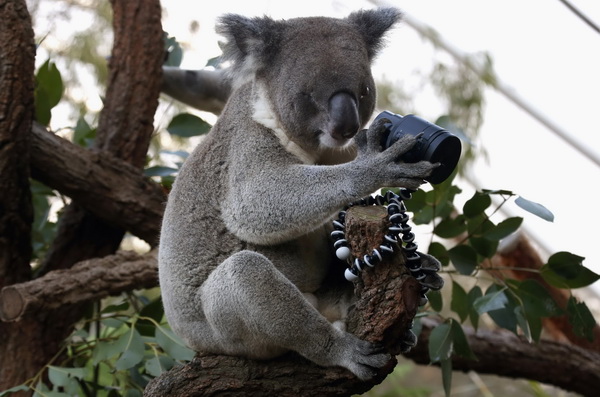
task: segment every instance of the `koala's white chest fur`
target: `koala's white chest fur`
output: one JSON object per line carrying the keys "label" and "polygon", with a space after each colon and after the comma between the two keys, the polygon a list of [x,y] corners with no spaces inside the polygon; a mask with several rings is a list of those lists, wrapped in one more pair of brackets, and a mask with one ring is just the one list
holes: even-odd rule
{"label": "koala's white chest fur", "polygon": [[292,140],[290,138],[281,126],[266,94],[265,89],[262,84],[257,82],[255,85],[254,110],[252,117],[255,121],[271,130],[279,140],[284,149],[298,158],[305,164],[315,164],[316,158],[307,152]]}

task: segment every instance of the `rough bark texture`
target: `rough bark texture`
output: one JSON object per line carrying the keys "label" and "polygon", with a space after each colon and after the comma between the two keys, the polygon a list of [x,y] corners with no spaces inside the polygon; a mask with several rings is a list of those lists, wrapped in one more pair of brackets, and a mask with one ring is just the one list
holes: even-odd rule
{"label": "rough bark texture", "polygon": [[[105,100],[105,105],[101,113],[95,143],[95,149],[110,153],[114,156],[128,162],[140,170],[143,165],[153,131],[153,118],[157,105],[161,82],[163,44],[161,22],[160,0],[138,0],[132,1],[112,0],[114,40],[109,66],[109,78]],[[101,257],[115,252],[121,241],[125,231],[88,212],[76,203],[69,206],[62,217],[58,236],[50,250],[44,264],[44,271],[68,268],[78,261],[94,257]]]}
{"label": "rough bark texture", "polygon": [[[34,63],[35,47],[31,21],[24,0],[0,0],[0,176],[0,288],[13,283],[27,281],[30,276],[32,206],[28,180],[29,176],[29,136],[33,114],[34,88]],[[39,340],[28,340],[28,335],[35,332],[35,324],[28,322],[17,324],[0,324],[0,386],[20,384],[37,368],[30,355],[39,347]],[[28,349],[22,348],[27,341]]]}
{"label": "rough bark texture", "polygon": [[[153,130],[152,123],[160,88],[163,43],[160,19],[161,12],[159,0],[139,0],[129,1],[115,0],[113,4],[115,41],[111,58],[109,85],[98,131],[97,149],[110,151],[135,165],[138,169],[143,164]],[[33,375],[56,354],[65,337],[71,332],[73,323],[80,319],[82,313],[80,305],[66,305],[55,311],[37,311],[35,317],[29,315],[21,322],[2,325],[2,329],[8,329],[14,337],[2,345],[1,359],[11,360],[5,365],[0,364],[0,389],[12,387]],[[58,236],[46,260],[42,273],[52,270],[69,268],[75,263],[88,258],[103,256],[114,252],[118,246],[124,233],[123,229],[100,220],[93,215],[72,206],[62,218]],[[26,40],[18,36],[26,26],[31,32],[31,26],[26,10],[23,1],[1,1],[0,6],[2,21],[0,30],[14,32],[15,36],[2,37],[0,46],[13,46],[18,53],[9,53],[1,58],[19,64],[21,53],[29,52],[33,54],[33,35]],[[21,64],[24,75],[14,81],[31,82],[33,77],[33,63],[30,68]],[[18,102],[20,95],[8,96],[11,105],[24,106]],[[24,149],[19,153],[26,165],[28,161],[28,150]],[[23,238],[20,243],[30,246],[30,238]],[[16,123],[19,119],[12,116],[9,122]],[[24,254],[20,260],[29,261],[29,257]],[[29,124],[23,131],[31,130]],[[14,266],[19,262],[13,261],[10,266]]]}
{"label": "rough bark texture", "polygon": [[[522,378],[535,380],[544,383],[550,384],[591,397],[597,396],[600,389],[600,354],[572,345],[551,341],[542,341],[538,343],[530,343],[505,330],[491,331],[482,330],[476,331],[465,327],[465,332],[471,348],[478,359],[470,360],[454,356],[452,362],[453,370],[474,371],[484,374],[492,374],[514,378]],[[419,337],[419,344],[406,356],[417,363],[425,365],[430,363],[427,347],[430,332],[438,323],[432,319],[424,319],[422,332]]]}
{"label": "rough bark texture", "polygon": [[70,197],[79,205],[96,216],[102,218],[108,223],[119,227],[145,240],[151,245],[157,245],[158,237],[166,195],[159,185],[142,175],[140,170],[106,152],[90,151],[63,139],[49,132],[44,127],[34,123],[31,139],[31,156],[32,176],[36,179]]}
{"label": "rough bark texture", "polygon": [[131,290],[133,285],[137,288],[150,288],[158,285],[156,249],[144,255],[129,251],[122,251],[110,256],[80,262],[68,270],[58,270],[50,272],[44,276],[28,282],[5,287],[0,293],[0,320],[5,321],[18,321],[24,316],[32,313],[58,309],[72,304],[98,300],[111,295],[116,295]]}
{"label": "rough bark texture", "polygon": [[[394,368],[396,360],[392,359],[376,378],[367,382],[361,382],[345,369],[320,367],[290,352],[277,360],[257,361],[234,357],[210,355],[197,357],[188,365],[177,367],[155,379],[147,386],[144,395],[150,397],[173,395],[182,396],[244,395],[263,396],[345,396],[365,392],[383,380]],[[349,319],[349,330],[363,339],[381,343],[397,352],[398,335],[408,329],[418,308],[419,285],[415,279],[405,273],[402,256],[398,255],[383,261],[374,268],[362,271],[362,282],[358,282],[355,290],[358,302]],[[346,219],[346,236],[355,254],[362,256],[381,244],[380,234],[387,228],[385,208],[379,207],[366,208],[356,207],[349,210]]]}

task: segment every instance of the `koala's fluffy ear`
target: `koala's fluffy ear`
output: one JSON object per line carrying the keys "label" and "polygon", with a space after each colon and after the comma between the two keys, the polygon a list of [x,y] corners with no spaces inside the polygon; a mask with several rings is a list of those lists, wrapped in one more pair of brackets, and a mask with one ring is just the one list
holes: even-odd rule
{"label": "koala's fluffy ear", "polygon": [[216,28],[217,33],[221,34],[226,40],[222,47],[224,60],[232,61],[231,71],[234,79],[234,83],[237,87],[251,78],[262,69],[268,66],[268,61],[278,49],[284,24],[267,17],[260,17],[250,18],[234,14],[226,14],[220,18]]}
{"label": "koala's fluffy ear", "polygon": [[383,45],[383,38],[386,32],[397,22],[401,19],[401,12],[395,8],[380,8],[371,10],[363,10],[350,14],[347,19],[350,22],[355,25],[359,32],[363,37],[367,46],[369,59],[373,59],[377,54]]}

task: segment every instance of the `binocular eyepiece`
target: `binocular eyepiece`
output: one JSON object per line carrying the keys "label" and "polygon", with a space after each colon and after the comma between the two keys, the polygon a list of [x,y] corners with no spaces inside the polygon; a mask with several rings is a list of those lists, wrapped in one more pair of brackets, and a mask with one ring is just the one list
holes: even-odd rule
{"label": "binocular eyepiece", "polygon": [[407,163],[415,163],[422,160],[440,164],[426,180],[433,184],[441,183],[451,175],[457,164],[461,154],[461,143],[459,138],[439,126],[414,115],[401,116],[388,111],[383,111],[377,116],[375,120],[386,119],[391,123],[387,124],[387,132],[382,140],[381,144],[384,150],[389,147],[403,136],[407,134],[414,136],[423,133],[417,140],[416,144],[409,151],[402,155],[400,159]]}

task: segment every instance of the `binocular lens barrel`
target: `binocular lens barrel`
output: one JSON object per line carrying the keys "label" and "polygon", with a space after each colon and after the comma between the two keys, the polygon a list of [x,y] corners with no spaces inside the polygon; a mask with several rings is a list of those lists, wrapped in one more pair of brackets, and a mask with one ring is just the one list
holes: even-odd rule
{"label": "binocular lens barrel", "polygon": [[439,167],[433,170],[432,174],[426,179],[429,183],[436,184],[441,183],[449,177],[456,167],[461,154],[462,145],[459,138],[439,126],[414,115],[401,116],[388,111],[384,111],[377,116],[375,120],[383,119],[384,118],[390,121],[387,134],[382,141],[381,144],[384,150],[388,148],[399,139],[403,136],[408,134],[414,136],[423,133],[418,139],[414,147],[401,156],[401,160],[408,163],[413,163],[424,160],[434,163],[440,163]]}

